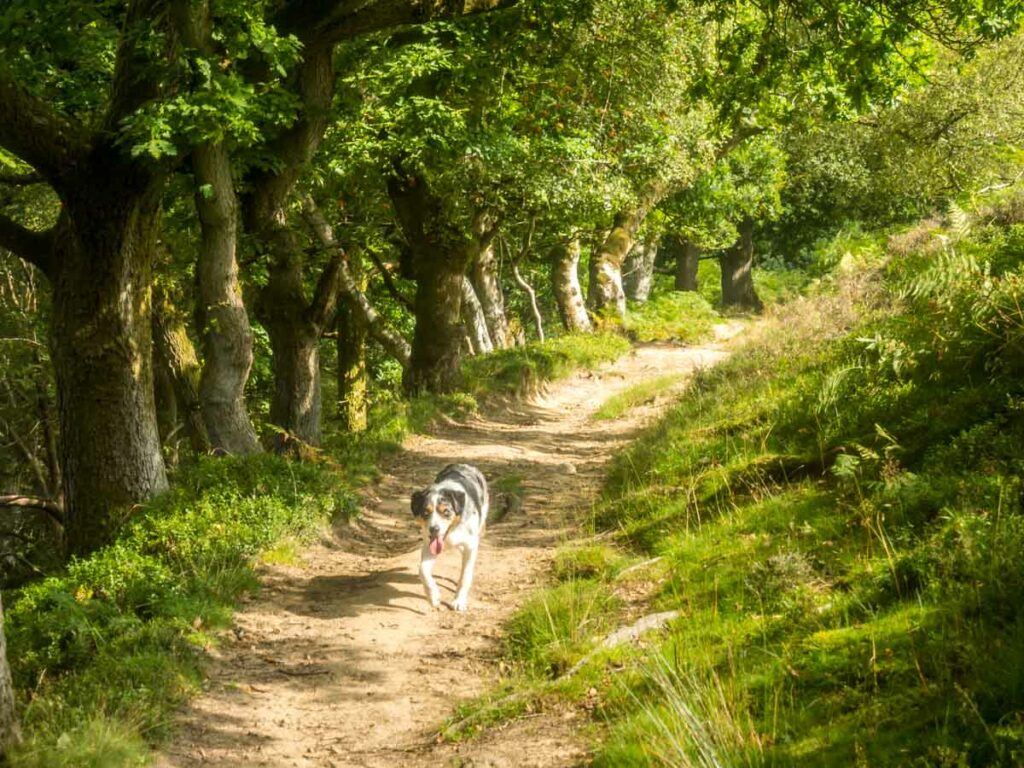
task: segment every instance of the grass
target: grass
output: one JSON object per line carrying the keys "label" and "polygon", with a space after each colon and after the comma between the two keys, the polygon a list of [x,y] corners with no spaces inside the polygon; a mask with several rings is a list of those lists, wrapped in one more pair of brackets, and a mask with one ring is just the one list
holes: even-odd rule
{"label": "grass", "polygon": [[683,343],[697,343],[712,337],[713,326],[720,318],[707,300],[700,293],[671,291],[666,290],[655,294],[645,303],[630,303],[624,327],[630,337],[642,342],[663,341],[675,341]]}
{"label": "grass", "polygon": [[520,397],[536,393],[546,383],[563,378],[580,369],[594,369],[619,357],[630,349],[629,342],[618,333],[606,332],[591,334],[571,334],[554,338],[543,342],[533,342],[526,345],[466,359],[462,365],[465,390],[475,398],[482,399],[494,396]]}
{"label": "grass", "polygon": [[166,736],[171,712],[199,688],[203,656],[230,622],[234,605],[241,595],[259,588],[253,565],[262,554],[272,561],[293,557],[299,545],[309,542],[332,516],[351,516],[356,510],[354,497],[339,484],[338,475],[319,465],[296,464],[269,456],[204,459],[178,476],[175,489],[140,509],[115,542],[86,558],[73,560],[62,574],[31,584],[14,595],[5,616],[9,653],[26,739],[10,756],[12,766],[131,766],[148,761],[148,745]]}
{"label": "grass", "polygon": [[599,421],[605,421],[617,419],[627,411],[650,402],[667,390],[679,383],[681,379],[680,374],[668,374],[643,382],[632,386],[625,390],[610,397],[594,412],[592,418]]}
{"label": "grass", "polygon": [[[733,359],[699,376],[673,411],[614,462],[594,517],[601,544],[567,547],[556,558],[555,585],[525,606],[512,622],[508,657],[518,675],[505,684],[538,707],[554,695],[592,711],[599,740],[595,766],[830,765],[1013,766],[1024,762],[1024,511],[1024,226],[989,214],[965,232],[935,225],[894,238],[885,252],[868,236],[866,251],[838,256],[842,280],[825,277],[815,294],[774,310]],[[682,617],[636,646],[586,656],[611,627],[628,625],[638,612],[680,610]],[[626,583],[624,567],[657,556],[659,561]],[[584,658],[590,659],[569,679],[563,672]]]}

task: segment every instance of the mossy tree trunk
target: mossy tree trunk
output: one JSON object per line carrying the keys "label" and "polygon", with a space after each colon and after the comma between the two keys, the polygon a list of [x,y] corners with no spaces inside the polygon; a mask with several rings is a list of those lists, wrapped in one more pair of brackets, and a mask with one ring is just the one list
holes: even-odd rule
{"label": "mossy tree trunk", "polygon": [[157,284],[154,288],[153,305],[153,328],[154,342],[157,358],[162,364],[172,387],[173,399],[180,406],[191,448],[198,453],[208,453],[212,448],[203,417],[199,391],[201,368],[191,339],[188,334],[185,319],[171,302],[165,291]]}
{"label": "mossy tree trunk", "polygon": [[721,271],[722,307],[729,308],[759,312],[763,310],[763,305],[757,294],[752,277],[753,245],[754,222],[750,219],[746,219],[738,227],[740,235],[736,243],[721,253],[719,259]]}
{"label": "mossy tree trunk", "polygon": [[652,238],[635,244],[623,264],[622,276],[623,280],[623,290],[626,298],[633,301],[646,302],[649,298],[653,283],[655,262],[658,252],[658,245],[657,240]]}
{"label": "mossy tree trunk", "polygon": [[551,250],[549,258],[550,262],[552,287],[560,319],[564,328],[570,332],[590,332],[592,328],[583,299],[578,272],[581,250],[579,239],[574,239],[567,243],[560,243]]}
{"label": "mossy tree trunk", "polygon": [[[368,377],[366,357],[366,343],[368,336],[368,326],[362,315],[354,310],[351,302],[341,301],[338,306],[336,318],[337,343],[337,388],[338,392],[337,407],[338,419],[342,428],[349,432],[360,432],[366,430],[368,413]],[[365,270],[359,258],[349,255],[349,269],[356,287],[361,292],[365,290],[367,282]]]}
{"label": "mossy tree trunk", "polygon": [[636,207],[615,213],[612,228],[591,258],[591,282],[588,293],[588,305],[597,314],[611,314],[620,318],[624,317],[626,308],[622,277],[623,264],[634,245],[637,231],[649,212],[658,204],[664,195],[664,188],[652,183],[643,192]]}

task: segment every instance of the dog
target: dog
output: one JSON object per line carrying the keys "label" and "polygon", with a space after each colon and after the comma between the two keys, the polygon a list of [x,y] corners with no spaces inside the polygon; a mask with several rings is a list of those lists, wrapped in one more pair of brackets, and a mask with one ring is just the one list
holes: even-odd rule
{"label": "dog", "polygon": [[462,568],[459,585],[451,607],[457,611],[466,611],[480,543],[486,524],[489,507],[489,496],[486,478],[477,468],[465,464],[452,464],[442,469],[430,486],[423,490],[414,492],[411,498],[412,513],[422,527],[424,536],[419,571],[427,596],[434,610],[441,605],[441,593],[432,574],[435,561],[446,546],[454,546],[462,552]]}

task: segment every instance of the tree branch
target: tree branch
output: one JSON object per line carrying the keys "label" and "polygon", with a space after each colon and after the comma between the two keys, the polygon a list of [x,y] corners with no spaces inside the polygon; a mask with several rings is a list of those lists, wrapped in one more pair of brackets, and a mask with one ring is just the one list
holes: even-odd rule
{"label": "tree branch", "polygon": [[87,146],[82,127],[54,110],[45,101],[32,95],[21,86],[7,67],[0,63],[0,145],[40,171],[51,183],[69,170],[85,153]]}
{"label": "tree branch", "polygon": [[0,213],[0,247],[5,248],[21,258],[33,264],[45,273],[50,274],[52,264],[54,241],[54,233],[52,229],[42,232],[31,230]]}
{"label": "tree branch", "polygon": [[409,343],[400,335],[387,326],[385,322],[361,290],[350,272],[342,249],[334,239],[333,231],[311,198],[307,197],[303,203],[303,216],[323,247],[339,255],[339,290],[341,297],[354,313],[362,317],[371,336],[392,356],[402,364],[403,368],[409,368],[411,357],[411,349]]}
{"label": "tree branch", "polygon": [[15,494],[13,495],[0,495],[0,507],[11,507],[35,509],[43,512],[55,522],[63,527],[64,523],[64,516],[62,506],[53,500],[43,499]]}
{"label": "tree branch", "polygon": [[412,301],[399,290],[390,272],[387,267],[379,257],[372,250],[366,252],[381,276],[387,291],[401,305],[411,312],[414,312],[414,306]]}
{"label": "tree branch", "polygon": [[284,34],[294,34],[308,45],[314,41],[321,44],[332,44],[361,35],[408,25],[419,24],[488,12],[513,6],[518,0],[446,0],[426,2],[422,0],[379,0],[367,2],[363,0],[290,0],[275,17],[275,27]]}

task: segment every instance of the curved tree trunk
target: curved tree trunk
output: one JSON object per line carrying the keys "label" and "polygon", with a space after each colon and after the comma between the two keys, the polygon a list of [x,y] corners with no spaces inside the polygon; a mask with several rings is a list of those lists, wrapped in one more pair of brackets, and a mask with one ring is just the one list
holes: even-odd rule
{"label": "curved tree trunk", "polygon": [[520,271],[517,263],[513,260],[512,267],[512,273],[516,282],[527,295],[537,330],[539,342],[545,342],[545,337],[543,322],[543,318],[539,308],[535,292],[531,285],[525,280]]}
{"label": "curved tree trunk", "polygon": [[738,226],[740,237],[736,244],[723,252],[719,258],[721,269],[722,307],[727,308],[734,308],[743,310],[762,311],[763,305],[756,292],[752,277],[753,243],[753,232],[754,226],[752,220],[747,219]]}
{"label": "curved tree trunk", "polygon": [[658,252],[658,246],[656,238],[636,243],[625,260],[623,266],[623,289],[626,298],[633,301],[644,302],[648,300],[653,284],[655,260]]}
{"label": "curved tree trunk", "polygon": [[[366,343],[368,336],[368,326],[363,316],[348,301],[341,301],[337,309],[336,323],[337,339],[337,413],[342,428],[348,432],[360,432],[366,430],[368,413],[368,377],[366,359]],[[359,260],[350,256],[349,267],[354,286],[361,294],[366,286],[366,274]]]}
{"label": "curved tree trunk", "polygon": [[590,332],[592,328],[583,300],[582,292],[579,281],[578,270],[581,248],[578,240],[574,240],[566,244],[560,244],[553,248],[550,255],[552,287],[561,321],[565,329],[570,332]]}
{"label": "curved tree trunk", "polygon": [[698,277],[699,260],[701,248],[688,239],[684,238],[678,238],[678,251],[676,256],[674,282],[675,290],[694,292],[699,290]]}
{"label": "curved tree trunk", "polygon": [[202,229],[202,239],[197,268],[199,296],[197,311],[204,358],[199,385],[199,395],[209,442],[214,451],[235,454],[259,452],[261,447],[247,410],[244,391],[253,362],[253,335],[239,285],[237,257],[238,220],[237,205],[228,151],[224,145],[206,143],[193,150],[193,166],[199,190],[196,195],[196,206]]}
{"label": "curved tree trunk", "polygon": [[[503,293],[500,285],[499,262],[495,253],[492,234],[488,242],[481,244],[471,268],[471,280],[483,312],[490,339],[495,349],[504,349],[512,346],[513,341],[508,324]],[[474,233],[481,242],[484,234],[474,227]]]}
{"label": "curved tree trunk", "polygon": [[494,346],[490,337],[484,311],[471,282],[468,277],[462,280],[462,316],[471,345],[474,354],[485,354],[494,351]]}
{"label": "curved tree trunk", "polygon": [[615,215],[612,228],[597,251],[591,258],[591,283],[589,287],[588,302],[592,310],[598,313],[611,313],[620,318],[625,317],[625,296],[622,283],[622,265],[634,244],[637,231],[649,212],[661,201],[666,190],[656,183],[651,183],[641,194],[637,208],[619,212]]}
{"label": "curved tree trunk", "polygon": [[7,658],[7,651],[3,620],[3,611],[2,598],[0,598],[0,764],[5,764],[5,759],[10,747],[20,742],[21,735],[15,708],[15,701],[13,683]]}
{"label": "curved tree trunk", "polygon": [[58,385],[63,473],[66,497],[66,535],[70,552],[84,554],[105,543],[128,509],[168,487],[155,415],[149,287],[160,214],[156,185],[148,184],[133,190],[128,183],[111,184],[106,189],[96,180],[106,178],[128,180],[129,172],[110,172],[117,162],[113,157],[97,158],[86,183],[67,199],[56,235],[53,283],[53,360]]}
{"label": "curved tree trunk", "polygon": [[154,289],[153,310],[153,325],[154,343],[158,357],[166,366],[175,399],[182,406],[186,429],[192,449],[198,453],[208,453],[212,448],[202,415],[199,392],[200,368],[193,344],[188,335],[184,320],[162,290],[157,285]]}

